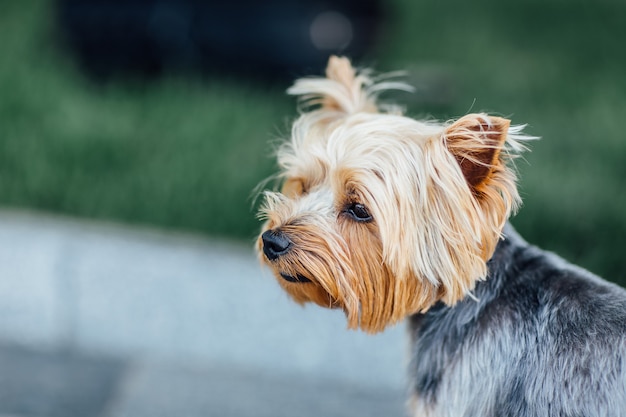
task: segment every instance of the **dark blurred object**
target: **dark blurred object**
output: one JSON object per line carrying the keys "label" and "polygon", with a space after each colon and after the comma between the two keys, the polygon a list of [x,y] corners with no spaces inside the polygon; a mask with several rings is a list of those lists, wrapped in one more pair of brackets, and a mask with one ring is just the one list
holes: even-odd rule
{"label": "dark blurred object", "polygon": [[113,75],[134,74],[145,76],[157,76],[165,72],[218,70],[229,73],[250,74],[273,77],[291,77],[321,70],[330,53],[343,53],[355,58],[362,56],[374,43],[382,17],[382,11],[378,0],[301,1],[283,0],[266,1],[138,0],[58,0],[58,13],[61,32],[68,45],[76,54],[82,66],[92,75],[98,78],[108,78]]}

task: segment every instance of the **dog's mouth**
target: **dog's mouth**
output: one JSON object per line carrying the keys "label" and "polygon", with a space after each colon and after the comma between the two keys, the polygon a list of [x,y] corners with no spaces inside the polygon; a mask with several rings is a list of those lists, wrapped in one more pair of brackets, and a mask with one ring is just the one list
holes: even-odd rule
{"label": "dog's mouth", "polygon": [[293,283],[308,283],[312,282],[311,280],[299,274],[294,275],[296,276],[286,274],[284,273],[280,273],[280,276],[287,281]]}

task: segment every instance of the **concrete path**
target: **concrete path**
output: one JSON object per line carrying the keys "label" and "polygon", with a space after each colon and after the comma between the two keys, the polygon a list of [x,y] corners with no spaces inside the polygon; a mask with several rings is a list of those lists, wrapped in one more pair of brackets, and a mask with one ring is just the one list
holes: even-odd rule
{"label": "concrete path", "polygon": [[310,306],[303,309],[289,300],[267,271],[261,269],[249,244],[110,224],[87,222],[32,213],[0,211],[0,342],[0,416],[66,417],[251,416],[403,416],[404,405],[404,372],[406,344],[403,325],[374,336],[346,330],[343,313]]}

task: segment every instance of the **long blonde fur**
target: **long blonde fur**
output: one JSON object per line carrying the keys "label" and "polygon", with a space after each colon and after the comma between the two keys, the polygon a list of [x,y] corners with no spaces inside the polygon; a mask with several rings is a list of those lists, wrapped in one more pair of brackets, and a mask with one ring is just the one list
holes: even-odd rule
{"label": "long blonde fur", "polygon": [[[304,98],[309,105],[294,123],[290,139],[279,149],[277,157],[284,183],[282,193],[267,192],[261,214],[266,221],[263,230],[280,229],[293,243],[290,252],[274,261],[264,260],[276,274],[281,285],[298,303],[313,302],[326,307],[343,308],[350,327],[372,332],[379,331],[413,313],[426,310],[440,299],[450,305],[468,295],[475,283],[486,277],[486,261],[491,257],[506,220],[520,202],[509,160],[522,149],[521,127],[509,128],[508,121],[483,114],[468,115],[455,122],[442,124],[415,120],[377,107],[376,96],[386,88],[405,88],[397,83],[375,84],[366,72],[357,73],[346,58],[332,57],[329,62],[326,78],[299,79],[289,91]],[[374,221],[365,223],[356,221],[347,214],[345,208],[355,202],[366,205]],[[310,278],[310,283],[292,283],[281,278],[280,274]],[[262,243],[259,239],[258,247],[261,254]]]}

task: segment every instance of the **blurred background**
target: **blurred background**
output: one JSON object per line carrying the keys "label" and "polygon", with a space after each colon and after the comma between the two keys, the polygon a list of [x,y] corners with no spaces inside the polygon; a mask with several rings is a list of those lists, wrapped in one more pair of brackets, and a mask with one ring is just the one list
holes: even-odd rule
{"label": "blurred background", "polygon": [[626,242],[626,139],[623,126],[626,115],[626,3],[618,0],[466,1],[344,1],[60,0],[0,1],[0,236],[0,415],[26,416],[257,415],[402,415],[404,344],[401,326],[374,337],[345,331],[341,314],[293,306],[256,262],[251,247],[259,227],[255,216],[253,187],[275,171],[271,142],[286,135],[297,106],[283,91],[299,76],[321,74],[329,53],[350,55],[357,65],[381,72],[404,70],[417,92],[384,96],[405,104],[409,115],[445,120],[480,110],[511,118],[514,124],[528,124],[527,133],[542,137],[517,164],[524,205],[512,223],[529,240],[623,286]]}

